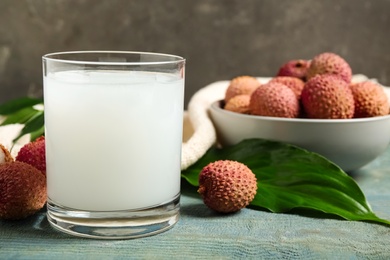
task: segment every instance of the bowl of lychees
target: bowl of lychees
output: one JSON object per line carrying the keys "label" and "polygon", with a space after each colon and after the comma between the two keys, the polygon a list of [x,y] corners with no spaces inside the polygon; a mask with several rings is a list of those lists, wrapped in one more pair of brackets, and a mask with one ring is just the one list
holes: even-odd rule
{"label": "bowl of lychees", "polygon": [[318,153],[333,162],[346,172],[354,171],[366,165],[374,160],[386,150],[390,142],[390,112],[389,91],[375,80],[353,76],[351,67],[345,59],[334,53],[327,52],[318,54],[309,60],[300,59],[288,61],[280,67],[273,77],[265,78],[243,75],[231,79],[227,85],[224,99],[215,101],[210,108],[210,116],[216,129],[219,144],[224,147],[236,144],[245,139],[258,138],[283,142],[298,146],[312,152]]}

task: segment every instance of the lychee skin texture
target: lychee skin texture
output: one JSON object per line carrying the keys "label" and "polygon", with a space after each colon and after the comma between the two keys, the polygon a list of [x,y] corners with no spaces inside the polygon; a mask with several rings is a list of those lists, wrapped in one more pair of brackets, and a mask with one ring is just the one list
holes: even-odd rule
{"label": "lychee skin texture", "polygon": [[296,77],[286,76],[279,76],[271,79],[270,82],[275,82],[283,84],[287,86],[293,90],[293,91],[299,100],[300,99],[301,93],[305,84],[306,83],[302,80]]}
{"label": "lychee skin texture", "polygon": [[324,75],[318,75],[307,82],[306,83],[301,95],[301,99],[303,107],[308,118],[325,119],[349,119],[353,117],[354,111],[354,100],[351,89],[347,83],[338,76],[330,74],[326,74]]}
{"label": "lychee skin texture", "polygon": [[280,67],[278,72],[276,76],[288,76],[298,78],[304,81],[306,80],[306,77],[307,71],[310,65],[310,61],[308,60],[299,59],[297,60],[291,60],[287,62]]}
{"label": "lychee skin texture", "polygon": [[45,145],[45,140],[44,136],[42,136],[32,142],[30,142],[23,146],[19,151],[15,159],[17,161],[19,161],[27,163],[33,166],[39,170],[44,174],[46,175],[46,166]]}
{"label": "lychee skin texture", "polygon": [[255,89],[261,85],[260,83],[255,77],[249,76],[243,75],[245,76],[239,76],[232,79],[225,93],[225,97],[224,99],[226,104],[233,96],[240,95],[245,94],[250,95]]}
{"label": "lychee skin texture", "polygon": [[46,177],[36,168],[26,163],[15,161],[0,164],[0,219],[15,220],[25,218],[35,213],[45,205],[47,199],[46,190]]}
{"label": "lychee skin texture", "polygon": [[334,53],[326,52],[318,55],[313,58],[311,62],[310,66],[307,71],[307,80],[311,79],[317,75],[330,74],[338,75],[340,77],[347,83],[351,82],[352,75],[352,71],[350,65],[341,57]]}
{"label": "lychee skin texture", "polygon": [[383,87],[376,83],[372,81],[366,81],[357,83],[350,85],[351,90],[354,97],[355,105],[355,109],[354,118],[360,118],[368,117],[383,116],[389,114],[389,101],[387,96],[383,89]]}
{"label": "lychee skin texture", "polygon": [[214,210],[221,213],[231,213],[236,212],[250,204],[257,192],[257,179],[251,170],[245,165],[236,161],[224,160],[220,160],[208,164],[208,165],[203,168],[199,176],[199,187],[198,192],[202,197],[205,205]]}
{"label": "lychee skin texture", "polygon": [[1,144],[0,145],[0,164],[3,163],[8,162],[10,162],[14,161],[14,160],[8,149]]}
{"label": "lychee skin texture", "polygon": [[251,114],[261,116],[279,117],[290,118],[295,118],[299,116],[300,110],[300,105],[298,100],[295,94],[292,89],[281,83],[270,82],[263,85],[258,88],[252,93],[249,107]]}
{"label": "lychee skin texture", "polygon": [[244,114],[249,114],[249,109],[250,95],[237,95],[232,98],[225,104],[224,109],[229,111]]}

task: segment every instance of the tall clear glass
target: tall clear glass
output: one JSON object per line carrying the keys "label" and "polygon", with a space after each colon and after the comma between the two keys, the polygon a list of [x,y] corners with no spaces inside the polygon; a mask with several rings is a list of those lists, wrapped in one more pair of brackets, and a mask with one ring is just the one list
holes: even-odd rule
{"label": "tall clear glass", "polygon": [[48,200],[47,205],[47,219],[53,227],[67,233],[85,237],[109,239],[135,238],[159,233],[170,228],[178,221],[179,214],[180,179],[185,61],[182,57],[164,54],[136,52],[88,51],[47,54],[43,56],[46,155]]}

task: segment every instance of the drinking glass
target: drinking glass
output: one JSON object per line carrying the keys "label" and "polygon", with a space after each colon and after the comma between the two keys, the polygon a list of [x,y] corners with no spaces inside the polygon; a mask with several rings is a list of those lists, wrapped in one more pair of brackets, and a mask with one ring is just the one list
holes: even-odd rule
{"label": "drinking glass", "polygon": [[156,234],[171,228],[179,219],[180,173],[184,90],[185,59],[174,55],[140,52],[103,51],[53,52],[43,56],[45,130],[48,198],[47,205],[47,219],[54,228],[73,235],[93,238],[114,239],[133,238]]}

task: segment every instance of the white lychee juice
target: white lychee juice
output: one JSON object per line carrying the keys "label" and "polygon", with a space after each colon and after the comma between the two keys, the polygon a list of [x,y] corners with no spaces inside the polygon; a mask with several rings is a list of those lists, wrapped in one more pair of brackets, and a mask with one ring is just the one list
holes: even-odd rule
{"label": "white lychee juice", "polygon": [[65,208],[86,211],[119,211],[134,210],[154,207],[172,201],[180,193],[180,172],[183,108],[184,79],[178,75],[150,72],[118,71],[74,71],[48,73],[44,78],[45,123],[47,171],[48,199],[55,204]]}

